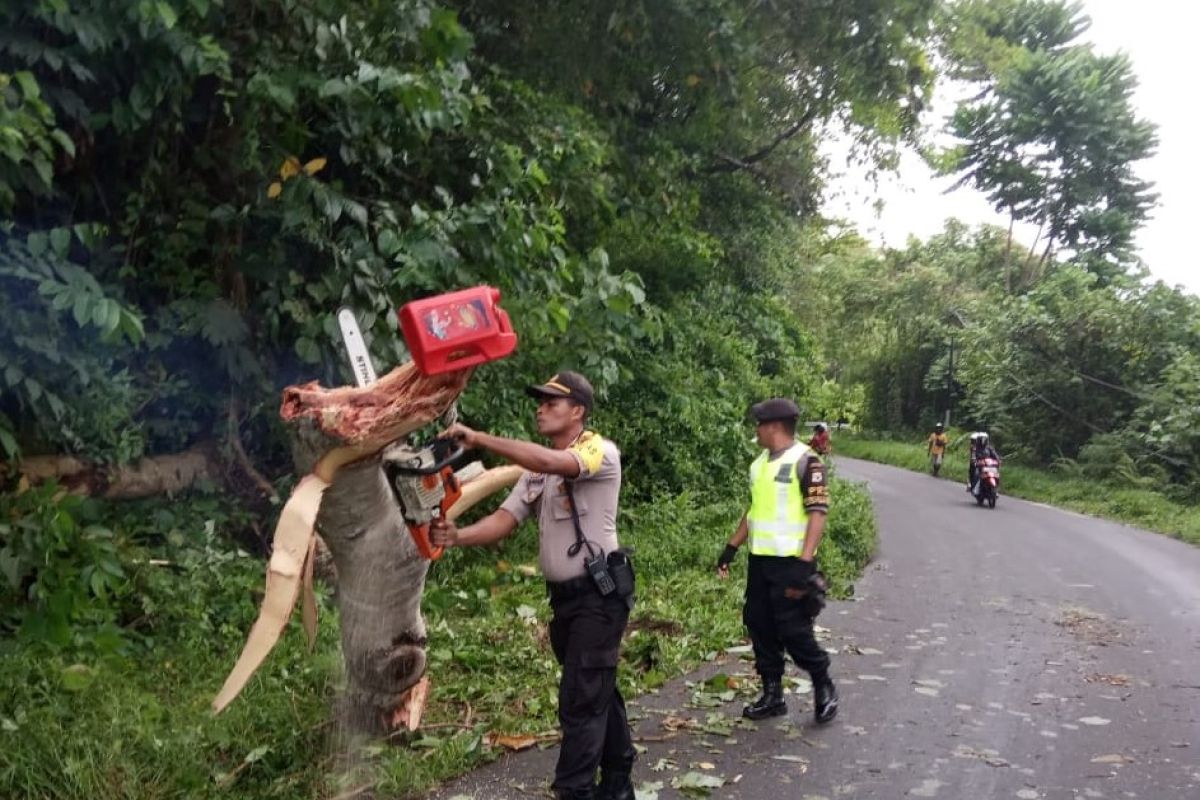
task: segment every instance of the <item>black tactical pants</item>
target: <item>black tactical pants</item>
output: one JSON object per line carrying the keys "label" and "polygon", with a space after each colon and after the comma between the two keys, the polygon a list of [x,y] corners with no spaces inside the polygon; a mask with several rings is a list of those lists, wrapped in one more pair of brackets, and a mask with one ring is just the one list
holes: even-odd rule
{"label": "black tactical pants", "polygon": [[577,590],[555,591],[555,584],[551,586],[551,606],[554,614],[549,627],[551,645],[562,670],[559,692],[559,718],[562,731],[562,741],[553,786],[559,792],[589,788],[594,785],[597,766],[606,771],[630,772],[636,755],[627,718],[625,704],[615,682],[620,645],[630,611],[628,601],[613,594],[602,598],[587,577],[579,580]]}
{"label": "black tactical pants", "polygon": [[751,554],[749,558],[748,576],[743,613],[744,623],[749,631],[755,655],[756,672],[765,679],[780,679],[785,671],[783,655],[785,650],[797,665],[817,681],[827,677],[830,661],[829,656],[815,639],[813,624],[820,607],[813,596],[807,579],[815,568],[792,557],[759,556]]}

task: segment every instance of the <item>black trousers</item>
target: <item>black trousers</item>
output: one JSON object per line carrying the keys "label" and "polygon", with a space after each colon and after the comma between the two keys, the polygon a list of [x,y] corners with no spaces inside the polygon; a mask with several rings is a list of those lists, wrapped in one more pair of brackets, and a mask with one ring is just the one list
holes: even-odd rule
{"label": "black trousers", "polygon": [[616,671],[621,641],[631,609],[627,601],[612,594],[604,598],[590,585],[581,590],[564,595],[551,595],[552,619],[549,626],[550,640],[556,658],[562,667],[558,701],[562,740],[553,786],[557,790],[585,789],[594,786],[597,766],[606,771],[630,771],[636,755],[627,718],[625,704],[616,683]]}
{"label": "black trousers", "polygon": [[785,651],[799,667],[818,680],[827,677],[830,661],[829,656],[816,640],[813,625],[819,608],[814,605],[807,581],[812,568],[793,557],[761,556],[750,554],[743,619],[750,635],[755,656],[756,671],[765,679],[781,679],[785,665],[783,656]]}

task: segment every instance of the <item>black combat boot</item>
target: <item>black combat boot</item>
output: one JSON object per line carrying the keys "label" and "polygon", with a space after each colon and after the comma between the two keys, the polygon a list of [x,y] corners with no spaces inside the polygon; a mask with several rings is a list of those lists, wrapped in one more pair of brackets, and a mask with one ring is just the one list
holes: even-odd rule
{"label": "black combat boot", "polygon": [[836,717],[838,710],[838,695],[834,683],[826,676],[821,682],[814,681],[814,717],[817,723],[823,724],[831,721]]}
{"label": "black combat boot", "polygon": [[781,678],[762,678],[763,691],[760,698],[743,709],[743,717],[754,720],[762,719],[786,714],[787,709],[783,696]]}
{"label": "black combat boot", "polygon": [[573,789],[564,789],[555,787],[554,790],[556,800],[596,800],[595,787],[588,787]]}
{"label": "black combat boot", "polygon": [[595,800],[635,800],[635,792],[630,772],[626,770],[606,770],[602,768],[601,778],[595,793]]}

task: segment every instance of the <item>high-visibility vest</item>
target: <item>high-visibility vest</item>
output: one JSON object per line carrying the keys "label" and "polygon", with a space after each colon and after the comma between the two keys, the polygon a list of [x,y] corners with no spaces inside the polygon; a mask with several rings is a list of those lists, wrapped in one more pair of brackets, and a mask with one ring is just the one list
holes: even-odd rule
{"label": "high-visibility vest", "polygon": [[747,517],[749,532],[750,553],[757,555],[778,556],[797,556],[802,555],[808,518],[802,502],[800,477],[797,473],[800,462],[812,451],[805,445],[798,442],[774,460],[770,460],[768,451],[764,451],[750,466],[751,504]]}

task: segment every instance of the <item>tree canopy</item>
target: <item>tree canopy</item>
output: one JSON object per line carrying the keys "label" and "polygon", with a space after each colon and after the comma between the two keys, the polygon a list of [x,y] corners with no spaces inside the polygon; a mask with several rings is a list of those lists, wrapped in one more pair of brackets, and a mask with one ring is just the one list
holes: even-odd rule
{"label": "tree canopy", "polygon": [[1043,247],[1042,264],[1056,247],[1104,281],[1123,278],[1135,260],[1132,238],[1156,199],[1149,184],[1135,174],[1136,163],[1152,154],[1157,141],[1153,124],[1137,116],[1131,100],[1136,81],[1128,56],[1101,54],[1080,39],[1090,25],[1079,3],[1041,0],[967,0],[949,7],[943,25],[943,52],[949,76],[966,83],[973,94],[956,108],[948,128],[959,143],[936,158],[941,169],[984,192],[995,207],[1015,220],[1036,224]]}

